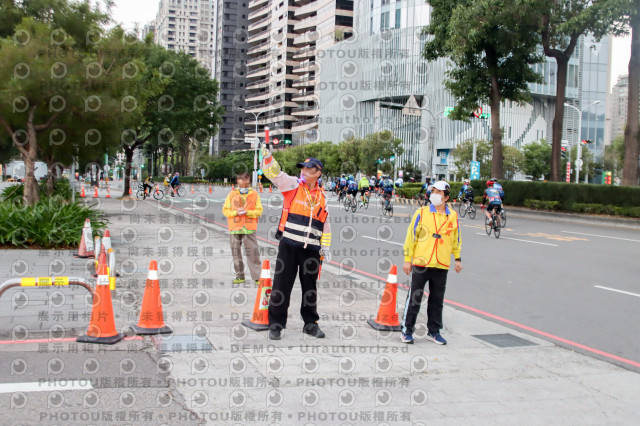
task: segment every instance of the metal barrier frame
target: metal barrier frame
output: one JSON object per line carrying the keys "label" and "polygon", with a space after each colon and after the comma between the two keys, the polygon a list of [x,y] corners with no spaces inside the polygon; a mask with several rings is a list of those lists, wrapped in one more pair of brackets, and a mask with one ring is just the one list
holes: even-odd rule
{"label": "metal barrier frame", "polygon": [[93,298],[94,292],[92,288],[85,279],[78,277],[24,277],[22,278],[17,278],[8,280],[0,284],[0,298],[9,289],[17,287],[37,288],[75,285],[83,287],[90,293]]}

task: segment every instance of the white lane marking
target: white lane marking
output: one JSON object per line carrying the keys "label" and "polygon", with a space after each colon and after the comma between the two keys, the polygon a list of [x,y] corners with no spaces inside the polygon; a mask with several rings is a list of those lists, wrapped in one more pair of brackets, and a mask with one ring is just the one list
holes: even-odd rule
{"label": "white lane marking", "polygon": [[[499,238],[502,239],[511,240],[529,243],[544,245],[556,247],[558,247],[558,245],[549,243],[545,243],[541,242],[526,240],[500,236]],[[486,235],[486,233],[475,233],[478,235]]]}
{"label": "white lane marking", "polygon": [[37,382],[11,383],[0,383],[0,394],[6,393],[23,392],[50,391],[59,391],[80,390],[93,389],[93,387],[90,380],[64,380],[56,379],[56,381],[44,381],[43,383]]}
{"label": "white lane marking", "polygon": [[638,294],[621,290],[607,287],[601,286],[597,286],[596,284],[595,288],[597,288],[610,291],[624,294],[637,297],[640,297],[640,294]]}
{"label": "white lane marking", "polygon": [[566,233],[580,235],[596,237],[612,239],[617,240],[627,241],[634,242],[640,242],[640,240],[630,239],[615,237],[600,235],[595,234],[583,233],[567,231],[562,231],[560,232]]}
{"label": "white lane marking", "polygon": [[362,236],[362,238],[365,238],[377,241],[377,242],[386,243],[402,246],[404,245],[404,244],[391,241],[380,240],[374,237],[368,236]]}

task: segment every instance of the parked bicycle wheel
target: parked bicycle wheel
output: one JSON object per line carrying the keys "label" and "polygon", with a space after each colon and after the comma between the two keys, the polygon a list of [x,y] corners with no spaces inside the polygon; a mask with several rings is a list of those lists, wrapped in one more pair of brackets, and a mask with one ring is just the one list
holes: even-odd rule
{"label": "parked bicycle wheel", "polygon": [[474,204],[470,204],[469,207],[468,212],[470,219],[474,220],[476,216],[476,211],[474,206],[472,205]]}
{"label": "parked bicycle wheel", "polygon": [[153,197],[157,200],[161,200],[163,197],[164,199],[164,193],[162,190],[158,189],[156,189],[153,194]]}
{"label": "parked bicycle wheel", "polygon": [[491,235],[491,232],[493,228],[493,220],[486,217],[485,218],[485,230],[487,234],[487,235]]}
{"label": "parked bicycle wheel", "polygon": [[500,225],[503,229],[506,226],[507,218],[504,208],[502,208],[500,214]]}
{"label": "parked bicycle wheel", "polygon": [[494,235],[496,239],[500,237],[501,229],[499,218],[497,215],[493,217],[493,225]]}
{"label": "parked bicycle wheel", "polygon": [[459,204],[459,213],[460,217],[464,218],[467,212],[467,208],[468,206],[466,202],[462,202],[462,200]]}

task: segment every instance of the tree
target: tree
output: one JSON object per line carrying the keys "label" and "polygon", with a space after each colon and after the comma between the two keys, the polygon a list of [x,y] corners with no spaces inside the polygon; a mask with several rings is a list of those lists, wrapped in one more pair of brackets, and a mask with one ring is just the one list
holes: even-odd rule
{"label": "tree", "polygon": [[38,156],[45,154],[49,163],[55,160],[70,165],[69,145],[81,141],[85,143],[82,150],[76,145],[77,152],[89,152],[93,149],[103,148],[114,141],[114,122],[124,126],[136,117],[135,109],[126,113],[121,110],[122,97],[117,95],[137,86],[137,78],[118,79],[125,65],[117,60],[120,51],[110,48],[105,50],[103,41],[97,42],[92,53],[85,52],[77,48],[73,38],[43,23],[28,18],[16,27],[16,36],[0,39],[0,74],[13,77],[0,80],[0,90],[3,94],[4,102],[0,104],[0,126],[5,130],[20,153],[25,164],[24,201],[30,206],[39,200],[39,187],[34,176],[35,162]]}
{"label": "tree", "polygon": [[[474,142],[470,139],[459,144],[452,153],[454,160],[453,164],[458,173],[459,173],[465,177],[469,177],[471,163],[473,156],[473,148]],[[479,140],[474,143],[476,143],[476,161],[480,161],[480,177],[484,179],[492,177],[492,144],[487,141]]]}
{"label": "tree", "polygon": [[556,81],[555,113],[552,125],[551,181],[562,181],[561,168],[561,146],[564,117],[564,108],[569,61],[575,50],[581,35],[589,33],[598,39],[610,31],[612,25],[620,16],[620,9],[614,6],[619,0],[604,0],[596,1],[574,0],[536,0],[539,8],[537,15],[541,19],[540,32],[544,54],[548,57],[555,59],[557,66]]}
{"label": "tree", "polygon": [[[581,170],[581,176],[585,179],[591,171],[593,176],[595,170],[598,166],[594,155],[589,148],[588,144],[583,144],[581,151],[581,159],[583,163]],[[574,174],[575,172],[575,166],[577,158],[577,146],[574,146],[571,150],[569,156],[571,163]]]}
{"label": "tree", "polygon": [[624,163],[625,153],[625,138],[622,134],[612,141],[611,145],[605,146],[604,155],[604,169],[607,170],[612,171],[622,167]]}
{"label": "tree", "polygon": [[628,120],[625,132],[625,152],[624,167],[622,185],[638,185],[638,162],[640,146],[640,38],[640,0],[630,1],[629,16],[629,24],[631,28],[631,55],[628,67],[629,77],[627,114]]}
{"label": "tree", "polygon": [[533,11],[529,6],[530,2],[526,0],[427,0],[432,7],[431,23],[423,31],[435,37],[425,44],[424,55],[427,60],[434,60],[441,57],[449,57],[453,63],[454,68],[448,71],[445,85],[458,102],[449,118],[466,120],[480,103],[489,103],[491,110],[493,148],[492,175],[498,178],[503,177],[502,130],[500,124],[500,107],[503,100],[508,99],[517,102],[530,101],[529,83],[542,82],[542,77],[533,71],[532,65],[541,61],[542,57],[537,52],[539,37],[536,33],[538,27]]}
{"label": "tree", "polygon": [[527,144],[523,147],[523,158],[522,171],[527,175],[531,175],[535,181],[539,179],[543,176],[550,177],[552,146],[544,140],[541,141]]}
{"label": "tree", "polygon": [[517,172],[521,170],[524,159],[523,153],[515,147],[511,146],[503,146],[504,168],[504,177],[508,179],[512,179]]}
{"label": "tree", "polygon": [[224,109],[217,100],[219,88],[218,82],[210,77],[210,72],[201,66],[194,58],[183,52],[174,52],[153,44],[148,38],[145,42],[137,42],[144,58],[145,70],[142,76],[143,84],[150,92],[144,103],[143,119],[129,132],[122,138],[122,147],[125,153],[125,182],[123,195],[128,195],[131,165],[134,151],[149,142],[155,150],[164,150],[165,158],[169,151],[174,153],[176,162],[182,172],[186,172],[186,150],[194,140],[201,142],[215,135],[224,115]]}

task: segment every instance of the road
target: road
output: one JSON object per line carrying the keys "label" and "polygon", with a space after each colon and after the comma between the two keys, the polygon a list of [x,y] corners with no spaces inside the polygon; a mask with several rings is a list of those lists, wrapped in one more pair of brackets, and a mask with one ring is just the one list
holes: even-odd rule
{"label": "road", "polygon": [[[640,232],[592,225],[554,223],[532,219],[510,218],[499,240],[485,234],[483,216],[480,211],[475,220],[464,218],[460,220],[463,242],[463,271],[459,274],[450,272],[446,297],[450,304],[494,320],[498,317],[517,324],[520,329],[552,339],[555,343],[589,353],[620,365],[640,371],[636,364],[640,362],[640,342],[636,338],[640,321],[640,286],[636,277],[639,267],[634,262],[634,255],[640,247]],[[400,271],[403,260],[402,246],[414,208],[408,205],[395,205],[393,218],[383,217],[375,202],[366,210],[359,209],[355,214],[340,208],[335,197],[330,197],[329,205],[332,228],[332,263],[346,274],[385,277],[391,265],[398,265],[400,289],[405,292],[410,278]],[[188,194],[184,199],[174,198],[174,207],[211,218],[223,226],[226,222],[220,211],[228,189],[217,187],[213,193]],[[265,241],[275,244],[274,235],[281,212],[282,196],[278,191],[261,193],[265,211],[257,234]],[[404,292],[398,299],[404,300]]]}

